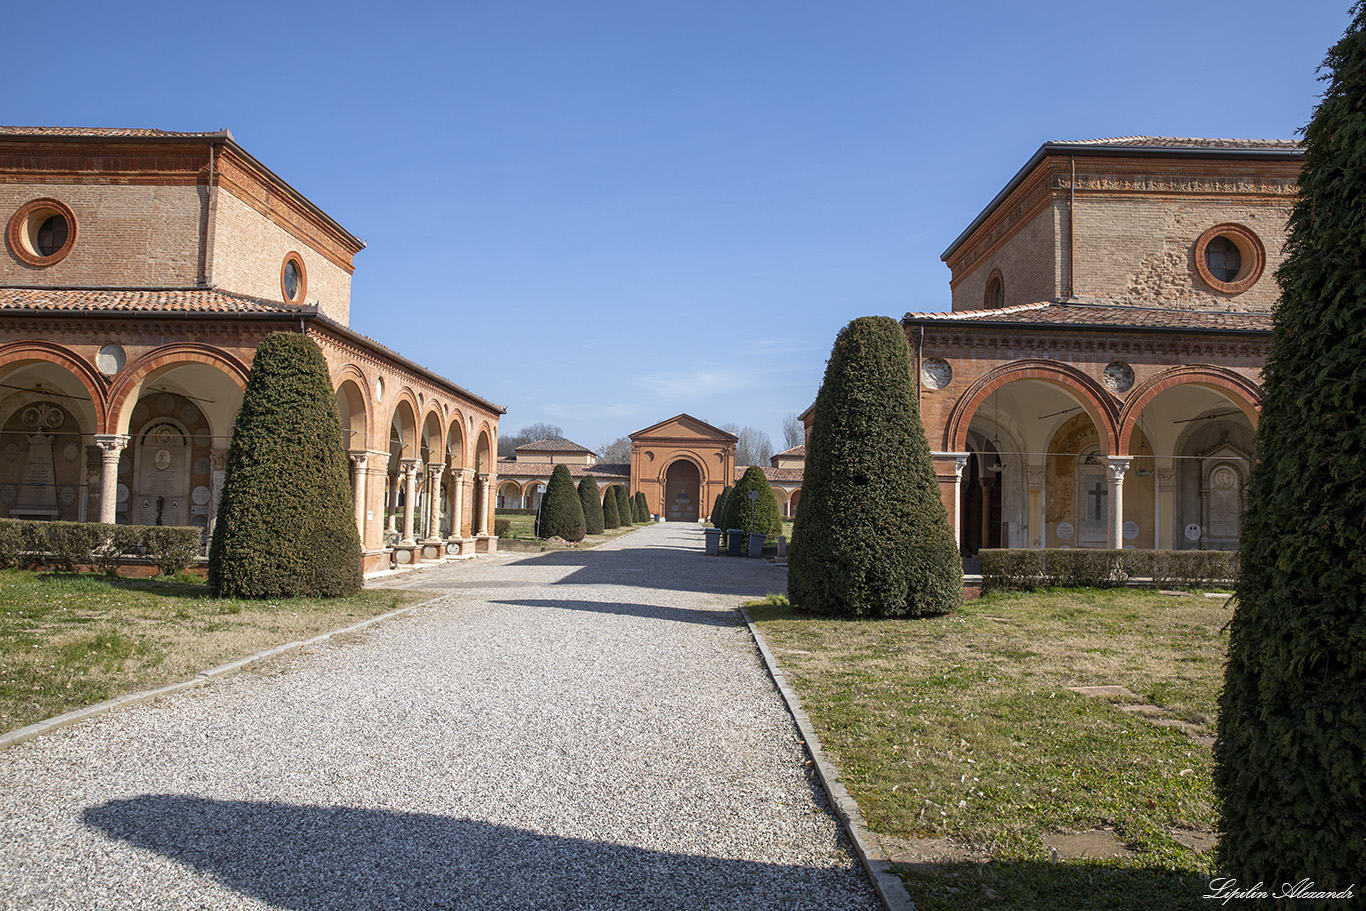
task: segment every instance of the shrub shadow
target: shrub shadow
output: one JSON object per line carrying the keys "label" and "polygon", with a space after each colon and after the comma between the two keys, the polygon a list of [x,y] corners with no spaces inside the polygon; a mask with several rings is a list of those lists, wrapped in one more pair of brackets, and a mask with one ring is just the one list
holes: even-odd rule
{"label": "shrub shadow", "polygon": [[605,614],[715,626],[737,626],[742,621],[737,611],[730,610],[699,610],[639,603],[629,603],[549,599],[515,599],[490,602],[495,604],[580,611],[592,613]]}
{"label": "shrub shadow", "polygon": [[901,876],[918,908],[936,911],[975,911],[980,908],[995,911],[1037,911],[1044,908],[1066,908],[1070,911],[1148,911],[1152,909],[1197,908],[1211,903],[1201,898],[1209,892],[1209,876],[1145,867],[1126,867],[1104,862],[993,861],[980,863],[967,861],[893,865],[893,871]]}
{"label": "shrub shadow", "polygon": [[756,907],[779,908],[868,908],[871,892],[858,872],[702,857],[548,835],[476,820],[383,810],[215,800],[181,795],[148,795],[101,804],[84,811],[84,823],[112,838],[149,850],[200,871],[239,893],[294,911],[354,911],[383,908],[407,909],[600,908]]}

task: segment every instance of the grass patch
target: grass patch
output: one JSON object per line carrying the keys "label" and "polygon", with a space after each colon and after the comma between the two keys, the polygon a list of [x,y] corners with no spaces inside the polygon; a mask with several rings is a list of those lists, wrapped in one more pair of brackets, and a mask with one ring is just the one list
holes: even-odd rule
{"label": "grass patch", "polygon": [[[1119,685],[1213,737],[1230,610],[1223,602],[1126,590],[1001,593],[970,602],[956,613],[932,619],[858,621],[817,618],[778,604],[757,603],[749,608],[798,692],[832,758],[875,833],[901,839],[946,838],[988,861],[906,869],[903,875],[920,909],[1055,907],[1061,897],[1073,908],[1092,887],[1104,889],[1094,907],[1125,908],[1174,907],[1198,902],[1213,860],[1176,842],[1173,831],[1212,832],[1216,817],[1209,750],[1179,730],[1156,726],[1106,700],[1072,693],[1068,686]],[[1045,834],[1109,828],[1135,855],[1125,860],[1051,862]]]}
{"label": "grass patch", "polygon": [[[500,540],[516,540],[530,542],[541,540],[535,537],[535,515],[501,515],[497,518],[509,520],[510,524],[507,534],[500,536]],[[605,530],[602,534],[586,536],[582,541],[564,545],[571,548],[590,548],[614,539],[635,530],[637,526],[655,524],[651,522],[644,522]]]}
{"label": "grass patch", "polygon": [[331,630],[428,598],[429,594],[389,591],[364,591],[352,597],[326,600],[244,601],[211,598],[203,581],[185,575],[174,579],[122,579],[103,576],[0,570],[0,730],[9,730],[129,692],[190,678],[198,672],[256,652]]}

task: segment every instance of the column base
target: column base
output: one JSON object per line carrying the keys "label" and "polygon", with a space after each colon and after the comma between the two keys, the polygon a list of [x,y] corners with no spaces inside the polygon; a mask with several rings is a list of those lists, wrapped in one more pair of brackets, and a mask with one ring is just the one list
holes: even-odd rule
{"label": "column base", "polygon": [[392,546],[390,557],[394,568],[411,567],[419,561],[420,553],[415,543],[406,544],[400,543]]}
{"label": "column base", "polygon": [[420,558],[423,562],[440,562],[445,556],[445,541],[438,538],[430,538],[423,541],[419,544]]}
{"label": "column base", "polygon": [[496,553],[498,548],[498,538],[494,535],[479,535],[475,540],[475,553]]}

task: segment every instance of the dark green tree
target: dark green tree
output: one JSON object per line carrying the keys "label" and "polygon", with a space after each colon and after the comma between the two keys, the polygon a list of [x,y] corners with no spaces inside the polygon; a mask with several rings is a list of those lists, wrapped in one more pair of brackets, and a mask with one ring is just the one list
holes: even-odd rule
{"label": "dark green tree", "polygon": [[[775,538],[781,531],[781,520],[778,505],[763,469],[758,466],[750,466],[732,490],[726,506],[726,528],[763,533],[766,538]],[[748,495],[752,492],[758,493],[754,500]]]}
{"label": "dark green tree", "polygon": [[604,519],[601,495],[595,478],[591,475],[582,478],[578,486],[578,494],[584,515],[586,534],[601,534],[604,530]]}
{"label": "dark green tree", "polygon": [[1258,464],[1253,468],[1240,551],[1242,570],[1237,586],[1215,750],[1214,784],[1221,801],[1219,868],[1241,884],[1263,881],[1270,886],[1311,878],[1319,891],[1359,887],[1366,868],[1366,518],[1366,311],[1366,11],[1358,3],[1352,24],[1324,61],[1326,92],[1305,132],[1305,157],[1282,265],[1276,274],[1283,295],[1275,313],[1257,437]]}
{"label": "dark green tree", "polygon": [[209,557],[209,585],[218,596],[259,599],[307,596],[333,597],[355,593],[361,586],[360,546],[335,394],[321,349],[305,335],[282,332],[269,335],[258,345],[233,431]]}
{"label": "dark green tree", "polygon": [[628,526],[633,524],[633,517],[632,512],[631,499],[624,485],[619,485],[615,487],[617,499],[617,506],[619,519],[621,524]]}
{"label": "dark green tree", "polygon": [[635,521],[644,523],[650,521],[651,516],[645,496],[642,491],[637,491],[634,496],[633,501],[633,510]]}
{"label": "dark green tree", "polygon": [[567,465],[559,464],[553,470],[541,503],[538,534],[541,538],[558,537],[570,542],[582,541],[586,530],[585,516],[578,493]]}
{"label": "dark green tree", "polygon": [[961,562],[940,493],[919,411],[910,365],[910,352],[901,325],[888,317],[866,317],[853,320],[837,336],[814,408],[813,425],[808,443],[802,496],[799,503],[789,555],[788,588],[793,604],[823,614],[887,616],[936,614],[952,610],[962,601]]}
{"label": "dark green tree", "polygon": [[616,494],[616,485],[608,487],[604,493],[602,503],[602,508],[604,519],[604,527],[609,529],[619,527],[622,523],[620,519]]}
{"label": "dark green tree", "polygon": [[728,484],[716,498],[710,517],[710,522],[713,527],[724,529],[725,523],[726,507],[733,488]]}

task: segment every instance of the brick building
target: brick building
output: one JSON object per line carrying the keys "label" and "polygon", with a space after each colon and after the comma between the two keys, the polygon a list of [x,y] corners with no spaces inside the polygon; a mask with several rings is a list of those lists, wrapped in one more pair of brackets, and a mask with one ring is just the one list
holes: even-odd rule
{"label": "brick building", "polygon": [[362,242],[239,146],[227,132],[181,133],[149,130],[0,127],[0,208],[8,222],[0,269],[0,516],[142,524],[192,525],[210,532],[231,432],[256,345],[270,331],[305,332],[321,345],[330,369],[353,471],[353,494],[366,571],[495,547],[491,526],[498,419],[505,410],[348,328],[351,277]]}
{"label": "brick building", "polygon": [[985,546],[1236,548],[1257,425],[1261,370],[1266,360],[1287,218],[1296,192],[1302,150],[1296,142],[1132,138],[1046,143],[942,255],[951,271],[951,312],[907,314],[902,322],[912,351],[922,413],[945,501],[965,555]]}

